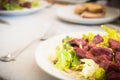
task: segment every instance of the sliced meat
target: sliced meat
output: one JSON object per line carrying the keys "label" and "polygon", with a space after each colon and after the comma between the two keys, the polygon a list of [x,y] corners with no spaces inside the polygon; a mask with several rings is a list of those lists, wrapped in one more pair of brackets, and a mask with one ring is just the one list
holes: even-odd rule
{"label": "sliced meat", "polygon": [[117,41],[112,39],[109,39],[109,44],[111,49],[112,48],[114,52],[120,52],[120,42]]}
{"label": "sliced meat", "polygon": [[94,60],[97,64],[100,64],[98,65],[106,70],[108,69],[109,65],[109,64],[112,62],[108,60],[107,55],[94,56],[93,55],[88,53],[86,56],[86,58]]}
{"label": "sliced meat", "polygon": [[120,52],[117,52],[115,55],[115,62],[118,64],[116,65],[120,65]]}
{"label": "sliced meat", "polygon": [[83,45],[83,49],[86,51],[88,51],[97,45],[93,43],[91,44],[86,44],[84,47]]}
{"label": "sliced meat", "polygon": [[77,56],[81,58],[85,58],[86,57],[86,53],[85,50],[77,47],[74,47],[74,49],[76,53]]}
{"label": "sliced meat", "polygon": [[119,72],[120,72],[120,66],[113,62],[111,62],[110,61],[109,66],[106,71],[106,73],[108,73],[112,71]]}
{"label": "sliced meat", "polygon": [[120,66],[112,62],[109,64],[108,70],[107,68],[106,72],[107,76],[107,80],[120,80]]}
{"label": "sliced meat", "polygon": [[74,46],[79,47],[81,44],[81,47],[85,46],[87,43],[85,40],[81,39],[74,39],[70,41],[71,46],[76,47]]}
{"label": "sliced meat", "polygon": [[1,6],[0,5],[0,10],[4,10],[5,9]]}
{"label": "sliced meat", "polygon": [[107,55],[103,54],[105,55],[102,55],[95,57],[95,62],[99,64],[99,65],[105,69],[106,69],[107,65],[106,67],[106,63],[109,63],[109,58],[108,60]]}
{"label": "sliced meat", "polygon": [[[77,56],[81,58],[85,58],[92,59],[101,67],[106,71],[106,80],[120,80],[120,42],[117,41],[112,39],[109,39],[109,43],[110,47],[111,48],[113,49],[98,47],[96,47],[96,43],[97,44],[103,41],[103,39],[100,35],[96,35],[93,40],[92,44],[88,44],[88,41],[87,40],[79,39],[74,39],[71,41],[70,42],[70,43],[73,47],[75,51]],[[113,61],[113,57],[115,61],[114,63]],[[116,54],[113,54],[113,50],[114,52]],[[81,46],[83,47],[80,47]]]}
{"label": "sliced meat", "polygon": [[106,57],[109,58],[107,59],[111,61],[113,56],[113,54],[112,50],[111,50],[107,48],[97,47],[95,47],[91,49],[90,52],[92,54],[94,55],[92,56],[98,57],[96,56],[107,55]]}
{"label": "sliced meat", "polygon": [[95,36],[92,42],[96,44],[101,43],[99,42],[103,42],[103,40],[102,35],[101,37],[99,34]]}
{"label": "sliced meat", "polygon": [[31,8],[31,4],[32,6],[31,2],[23,2],[25,3],[21,3],[20,6],[23,7],[27,8]]}
{"label": "sliced meat", "polygon": [[96,60],[95,55],[94,57],[91,53],[87,53],[85,57],[85,58],[94,60],[96,63]]}
{"label": "sliced meat", "polygon": [[120,80],[120,71],[119,73],[114,71],[112,71],[107,74],[107,79],[105,80]]}

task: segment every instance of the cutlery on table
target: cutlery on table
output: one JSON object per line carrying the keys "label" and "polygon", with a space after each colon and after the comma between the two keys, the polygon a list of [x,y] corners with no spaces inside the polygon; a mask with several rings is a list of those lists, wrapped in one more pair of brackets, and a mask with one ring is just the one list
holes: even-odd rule
{"label": "cutlery on table", "polygon": [[[42,42],[43,41],[44,41],[50,37],[49,34],[50,34],[49,29],[52,27],[48,27],[45,33],[40,37],[39,35],[32,41],[28,44],[23,47],[18,49],[17,51],[6,54],[8,55],[2,56],[0,57],[0,61],[3,62],[8,62],[15,61],[16,56],[17,57],[23,52],[31,45],[35,42],[38,41]],[[47,26],[49,25],[44,25]]]}
{"label": "cutlery on table", "polygon": [[4,62],[8,62],[15,61],[15,58],[18,56],[31,45],[35,42],[39,40],[41,41],[45,41],[47,39],[43,37],[45,36],[44,34],[42,38],[33,40],[33,41],[28,44],[22,48],[21,48],[14,52],[8,53],[7,55],[3,56],[0,57],[0,61]]}
{"label": "cutlery on table", "polygon": [[0,19],[0,23],[4,24],[9,25],[9,23],[7,21]]}

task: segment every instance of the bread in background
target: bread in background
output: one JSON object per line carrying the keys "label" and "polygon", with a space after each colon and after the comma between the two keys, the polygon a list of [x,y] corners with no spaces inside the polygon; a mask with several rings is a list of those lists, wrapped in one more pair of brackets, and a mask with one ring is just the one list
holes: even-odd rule
{"label": "bread in background", "polygon": [[105,16],[105,10],[104,6],[100,5],[101,4],[91,3],[86,3],[82,5],[80,5],[76,7],[75,7],[74,11],[76,15],[77,14],[81,15],[81,17],[86,18],[101,18]]}

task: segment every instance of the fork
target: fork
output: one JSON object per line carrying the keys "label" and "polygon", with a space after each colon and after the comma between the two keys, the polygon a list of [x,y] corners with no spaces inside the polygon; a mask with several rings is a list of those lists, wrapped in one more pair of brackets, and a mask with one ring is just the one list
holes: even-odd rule
{"label": "fork", "polygon": [[0,19],[0,23],[8,25],[10,24],[6,21],[2,19]]}
{"label": "fork", "polygon": [[24,47],[23,47],[16,51],[12,53],[8,53],[7,55],[3,56],[0,57],[0,61],[4,62],[8,62],[15,61],[15,58],[19,55],[32,44],[37,41],[39,40],[41,42],[47,40],[50,36],[49,37],[50,31],[48,31],[52,28],[50,27],[52,26],[48,27],[46,31],[41,37],[40,39],[38,35],[33,41],[32,41]]}
{"label": "fork", "polygon": [[19,55],[26,49],[33,43],[37,40],[36,39],[34,40],[25,46],[26,47],[21,48],[14,52],[8,53],[7,55],[3,56],[0,57],[0,61],[5,62],[7,62],[14,61],[17,56]]}
{"label": "fork", "polygon": [[0,57],[0,61],[4,62],[8,62],[15,61],[15,58],[19,55],[32,44],[37,41],[39,40],[41,42],[47,40],[49,37],[49,29],[52,27],[49,27],[40,39],[39,36],[28,44],[24,47],[19,49],[19,50],[16,51],[12,53],[8,53],[7,55],[3,56]]}
{"label": "fork", "polygon": [[17,51],[10,53],[6,54],[8,55],[2,56],[0,57],[0,61],[4,62],[8,62],[15,61],[15,58],[18,56],[31,45],[35,42],[39,40],[40,42],[45,41],[47,38],[43,36],[46,36],[46,32],[40,39],[39,38],[32,41],[24,47],[17,50]]}

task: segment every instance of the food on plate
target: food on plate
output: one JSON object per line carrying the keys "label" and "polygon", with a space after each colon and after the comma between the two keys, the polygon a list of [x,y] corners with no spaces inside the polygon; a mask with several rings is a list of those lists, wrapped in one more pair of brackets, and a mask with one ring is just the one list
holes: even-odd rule
{"label": "food on plate", "polygon": [[104,8],[102,5],[93,3],[87,3],[83,5],[87,7],[89,12],[96,13],[103,12]]}
{"label": "food on plate", "polygon": [[86,11],[87,8],[83,6],[79,5],[81,6],[77,6],[74,11],[76,14],[81,14],[85,11]]}
{"label": "food on plate", "polygon": [[0,0],[0,10],[18,10],[31,8],[39,6],[40,4],[39,0]]}
{"label": "food on plate", "polygon": [[89,3],[85,3],[85,4],[77,6],[76,8],[75,6],[74,12],[77,14],[81,15],[81,17],[86,18],[101,18],[105,16],[105,10],[104,6],[100,5],[101,4]]}
{"label": "food on plate", "polygon": [[85,11],[86,12],[84,12],[80,15],[84,18],[102,18],[104,15],[104,13],[93,13]]}
{"label": "food on plate", "polygon": [[104,25],[100,26],[105,30],[107,34],[103,35],[93,33],[83,34],[82,37],[76,38],[70,37],[68,36],[62,40],[62,43],[56,47],[56,57],[55,55],[53,60],[52,58],[52,62],[57,69],[64,71],[69,74],[75,73],[74,74],[75,77],[76,75],[76,78],[82,78],[88,80],[120,80],[120,33],[113,29],[109,28]]}

